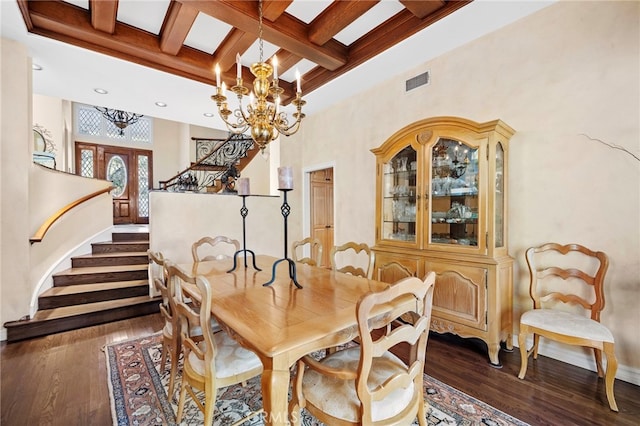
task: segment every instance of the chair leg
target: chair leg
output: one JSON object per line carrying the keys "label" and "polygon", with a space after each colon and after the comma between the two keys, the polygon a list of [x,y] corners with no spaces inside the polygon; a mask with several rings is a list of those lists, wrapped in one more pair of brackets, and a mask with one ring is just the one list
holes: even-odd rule
{"label": "chair leg", "polygon": [[173,394],[175,385],[175,381],[177,374],[178,366],[179,350],[172,348],[171,358],[170,381],[169,379],[168,396],[169,400],[173,399]]}
{"label": "chair leg", "polygon": [[205,394],[204,417],[204,426],[213,426],[216,398],[217,390],[215,386],[211,386],[209,383],[205,383]]}
{"label": "chair leg", "polygon": [[614,348],[614,344],[605,342],[603,346],[603,349],[606,355],[607,365],[605,377],[606,391],[607,397],[611,410],[618,412],[619,411],[615,400],[614,391],[614,383],[618,365],[617,359],[615,355]]}
{"label": "chair leg", "polygon": [[290,424],[294,426],[301,426],[301,409],[304,408],[306,404],[302,392],[302,379],[305,367],[303,361],[298,361],[297,366],[297,370],[295,379],[293,383],[292,396],[289,405],[289,416]]}
{"label": "chair leg", "polygon": [[519,379],[524,379],[526,372],[528,364],[528,359],[529,353],[527,349],[526,344],[527,333],[522,331],[518,334],[518,341],[521,358],[521,367],[518,376]]}
{"label": "chair leg", "polygon": [[593,349],[594,353],[594,356],[596,364],[597,371],[598,377],[603,378],[604,376],[604,372],[602,364],[602,350],[595,348]]}
{"label": "chair leg", "polygon": [[539,335],[534,333],[533,336],[533,358],[537,360],[538,356],[538,350],[540,337]]}
{"label": "chair leg", "polygon": [[418,422],[419,426],[427,426],[426,416],[428,403],[424,398],[423,392],[420,392],[421,396],[421,400],[419,404],[418,411]]}
{"label": "chair leg", "polygon": [[161,372],[163,372],[164,371],[167,359],[168,351],[169,353],[169,348],[166,342],[163,341],[162,347],[162,351],[160,367]]}
{"label": "chair leg", "polygon": [[178,409],[176,417],[176,423],[179,424],[181,423],[183,412],[184,407],[186,398],[187,388],[188,384],[184,378],[181,385],[181,389],[179,398]]}

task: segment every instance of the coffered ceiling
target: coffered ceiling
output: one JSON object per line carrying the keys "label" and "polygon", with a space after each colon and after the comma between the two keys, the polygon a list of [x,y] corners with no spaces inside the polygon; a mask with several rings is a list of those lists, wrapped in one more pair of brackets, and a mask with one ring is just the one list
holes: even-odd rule
{"label": "coffered ceiling", "polygon": [[[120,109],[166,119],[220,129],[225,128],[210,97],[214,93],[215,77],[213,68],[218,62],[223,70],[222,77],[228,86],[236,81],[235,56],[240,53],[244,84],[254,81],[248,66],[259,60],[258,35],[258,2],[242,0],[45,0],[0,0],[1,36],[24,45],[33,61],[43,69],[33,72],[33,91],[37,94],[88,104]],[[302,75],[302,88],[306,114],[311,115],[401,73],[408,78],[426,71],[425,64],[434,58],[551,4],[554,1],[503,1],[481,0],[469,1],[411,0],[352,1],[312,0],[263,0],[264,59],[269,60],[277,52],[280,84],[292,95],[296,68]],[[97,94],[97,88],[105,89],[109,94]],[[438,76],[432,74],[432,82],[437,84]]]}
{"label": "coffered ceiling", "polygon": [[[18,0],[19,5],[26,27],[30,32],[197,81],[214,85],[213,66],[218,63],[228,88],[236,83],[236,54],[243,56],[242,76],[246,85],[254,81],[249,66],[258,60],[259,1],[253,0],[213,0],[120,1],[116,0],[36,1]],[[305,1],[281,0],[263,0],[263,40],[268,43],[264,50],[265,61],[277,53],[281,87],[285,89],[284,102],[294,94],[293,69],[300,68],[305,93],[311,92],[466,5],[470,0],[335,1],[327,0]]]}

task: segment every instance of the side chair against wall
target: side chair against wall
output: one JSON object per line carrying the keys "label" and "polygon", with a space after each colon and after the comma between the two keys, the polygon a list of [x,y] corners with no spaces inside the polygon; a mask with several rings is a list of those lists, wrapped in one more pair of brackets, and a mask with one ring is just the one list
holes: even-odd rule
{"label": "side chair against wall", "polygon": [[[414,277],[404,279],[379,292],[365,294],[355,307],[361,345],[340,350],[318,361],[308,355],[298,361],[290,408],[291,424],[300,425],[300,409],[305,408],[314,416],[327,425],[371,425],[410,424],[417,417],[420,425],[426,426],[426,410],[423,392],[424,367],[431,313],[435,272],[430,272],[424,280]],[[405,324],[395,327],[387,327],[402,314],[414,312],[417,318],[416,324]],[[405,363],[389,350],[404,343],[410,345],[409,362]],[[391,305],[391,313],[373,317],[372,313],[383,306],[387,308]],[[385,335],[374,334],[373,330],[386,330]]]}
{"label": "side chair against wall", "polygon": [[[596,252],[577,244],[562,245],[554,243],[550,243],[537,247],[530,248],[525,252],[530,274],[530,295],[533,300],[533,310],[522,313],[518,339],[521,356],[521,367],[518,377],[524,379],[527,369],[528,356],[532,354],[537,359],[540,336],[567,344],[593,348],[598,376],[605,379],[606,394],[611,410],[618,411],[613,388],[618,363],[614,351],[614,338],[609,329],[600,323],[600,316],[605,304],[603,285],[608,266],[608,256],[602,252]],[[579,312],[558,308],[568,304],[581,308]],[[533,346],[528,351],[526,345],[528,334],[533,334]],[[602,359],[602,351],[606,354],[606,373],[603,372]],[[590,314],[587,318],[585,310]]]}
{"label": "side chair against wall", "polygon": [[[373,274],[375,258],[375,254],[366,243],[348,242],[339,246],[333,246],[330,253],[331,269],[338,272],[346,273],[371,279]],[[355,255],[362,253],[366,254],[367,258],[366,266],[362,267],[353,265],[344,265],[339,267],[338,255],[347,254],[353,254],[349,251],[352,249]]]}
{"label": "side chair against wall", "polygon": [[[235,253],[240,249],[240,241],[224,236],[218,236],[214,237],[204,237],[192,244],[192,253],[193,261],[197,262],[209,260],[218,260],[226,258],[232,258]],[[216,249],[217,254],[211,255],[202,255],[202,252],[213,249],[213,248],[223,244],[227,244],[233,246],[233,251],[227,250],[220,253],[220,246]],[[224,247],[228,250],[229,247]]]}
{"label": "side chair against wall", "polygon": [[[191,277],[170,263],[168,269],[169,276],[174,277],[176,284],[176,293],[180,293],[181,297],[176,298],[176,310],[178,318],[183,325],[181,335],[184,354],[184,363],[176,423],[181,423],[187,391],[204,415],[204,425],[213,426],[216,396],[218,389],[242,382],[261,374],[263,369],[261,361],[255,353],[244,348],[224,331],[216,332],[210,327],[202,327],[202,339],[194,339],[188,330],[212,323],[211,304],[212,293],[209,281],[203,276]],[[263,411],[259,410],[233,424],[239,425]],[[196,390],[204,391],[204,404],[196,395]],[[185,299],[191,299],[191,304],[184,303]]]}
{"label": "side chair against wall", "polygon": [[[318,238],[307,237],[302,240],[293,242],[292,247],[292,258],[295,262],[299,262],[307,264],[314,266],[320,266],[322,258],[323,247],[321,242]],[[309,250],[309,257],[298,257],[298,251],[304,250],[308,244]]]}

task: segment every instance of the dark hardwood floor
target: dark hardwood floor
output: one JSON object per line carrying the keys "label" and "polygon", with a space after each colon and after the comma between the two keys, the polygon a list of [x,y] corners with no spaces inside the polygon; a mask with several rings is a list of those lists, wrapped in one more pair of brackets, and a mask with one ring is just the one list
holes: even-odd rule
{"label": "dark hardwood floor", "polygon": [[[525,381],[517,379],[520,363],[519,352],[500,352],[503,368],[497,369],[490,366],[484,345],[474,340],[463,340],[453,336],[432,334],[428,342],[426,373],[532,425],[640,425],[640,387],[618,380],[615,384],[615,393],[620,413],[614,413],[608,408],[603,381],[598,379],[595,373],[544,357],[530,363]],[[163,323],[159,313],[10,344],[2,343],[0,350],[1,387],[0,392],[1,412],[0,423],[4,426],[41,425],[112,425],[107,382],[105,358],[101,348],[106,344],[147,335],[161,330]]]}

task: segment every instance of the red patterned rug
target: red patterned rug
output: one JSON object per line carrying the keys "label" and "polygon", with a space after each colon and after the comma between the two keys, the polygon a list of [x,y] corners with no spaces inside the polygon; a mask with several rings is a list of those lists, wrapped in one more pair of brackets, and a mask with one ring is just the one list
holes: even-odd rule
{"label": "red patterned rug", "polygon": [[[176,380],[176,389],[172,398],[168,398],[167,393],[169,374],[168,370],[160,372],[159,367],[161,355],[161,334],[109,345],[105,348],[111,401],[113,424],[118,426],[133,425],[175,425],[175,417],[179,390],[180,376]],[[526,426],[527,424],[447,385],[426,374],[424,375],[425,397],[429,405],[427,420],[429,425],[505,425]],[[229,425],[262,406],[260,383],[260,377],[248,381],[246,386],[234,385],[218,392],[214,424],[222,426]],[[188,397],[183,418],[182,425],[202,425],[203,415]],[[323,425],[303,410],[303,425],[309,426]],[[259,416],[244,423],[243,426],[254,426],[264,424]]]}

